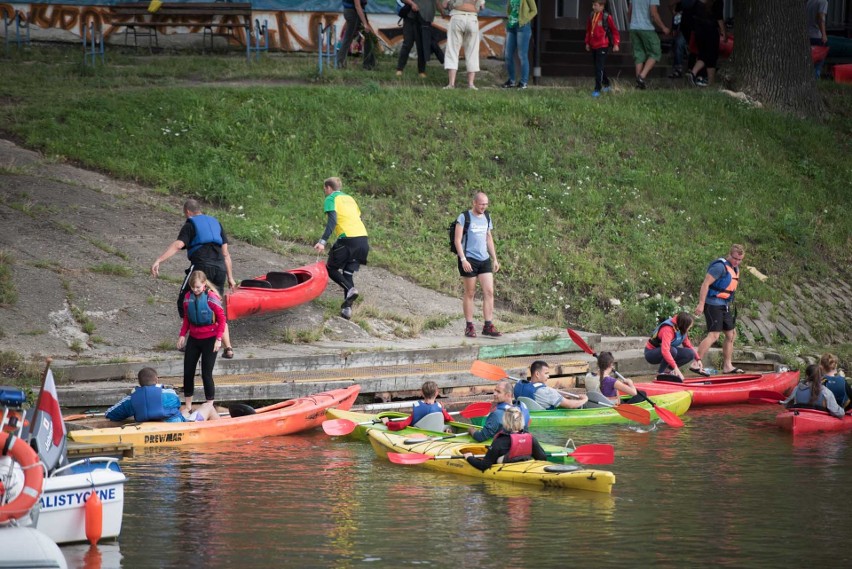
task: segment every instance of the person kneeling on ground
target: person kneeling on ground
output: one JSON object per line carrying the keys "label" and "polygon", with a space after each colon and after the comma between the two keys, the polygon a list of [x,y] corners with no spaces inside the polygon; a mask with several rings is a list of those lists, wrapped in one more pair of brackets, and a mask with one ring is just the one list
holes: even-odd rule
{"label": "person kneeling on ground", "polygon": [[136,422],[147,422],[152,421],[177,422],[214,420],[219,418],[218,414],[212,406],[204,407],[186,417],[181,412],[181,404],[180,399],[174,390],[157,383],[158,377],[156,370],[150,367],[145,367],[140,370],[138,374],[139,387],[135,388],[131,394],[125,397],[106,411],[105,418],[112,421],[120,422],[132,416]]}
{"label": "person kneeling on ground", "polygon": [[539,460],[547,460],[547,455],[533,435],[524,430],[524,418],[521,410],[517,407],[512,406],[505,410],[502,421],[502,429],[495,437],[485,456],[481,459],[474,457],[471,452],[464,455],[468,463],[481,471],[485,470],[496,464],[526,461],[534,459]]}
{"label": "person kneeling on ground", "polygon": [[445,422],[451,422],[452,418],[439,402],[436,401],[438,393],[438,385],[433,381],[427,381],[422,384],[421,391],[423,396],[423,400],[414,403],[411,415],[404,419],[397,420],[386,417],[382,417],[382,422],[392,431],[398,431],[412,425],[416,427],[421,420],[428,415],[435,413],[442,413]]}
{"label": "person kneeling on ground", "polygon": [[659,364],[657,373],[674,375],[682,381],[684,377],[679,368],[694,360],[695,365],[690,367],[690,371],[706,376],[699,356],[688,337],[688,333],[694,322],[693,316],[686,312],[681,312],[674,316],[665,320],[659,324],[646,344],[644,351],[644,357],[649,364]]}
{"label": "person kneeling on ground", "polygon": [[547,386],[545,382],[549,379],[550,371],[549,365],[540,359],[532,363],[530,367],[530,378],[517,382],[514,388],[514,398],[525,397],[531,399],[545,409],[567,408],[573,409],[581,408],[588,400],[587,396],[582,395],[575,399],[564,397],[555,389]]}
{"label": "person kneeling on ground", "polygon": [[805,379],[800,382],[787,399],[781,402],[789,409],[804,408],[823,410],[838,418],[842,418],[845,412],[839,405],[834,395],[827,387],[822,384],[822,376],[819,364],[811,364],[806,368]]}

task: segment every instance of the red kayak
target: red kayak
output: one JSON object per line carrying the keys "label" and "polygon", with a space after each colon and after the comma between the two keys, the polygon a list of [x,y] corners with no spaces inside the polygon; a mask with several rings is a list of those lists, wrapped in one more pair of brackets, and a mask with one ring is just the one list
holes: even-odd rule
{"label": "red kayak", "polygon": [[799,373],[795,371],[761,374],[729,374],[687,379],[682,382],[677,382],[657,380],[647,383],[637,383],[637,386],[651,396],[686,390],[693,391],[693,406],[741,403],[747,403],[749,398],[749,392],[753,390],[769,390],[785,394],[799,381]]}
{"label": "red kayak", "polygon": [[852,430],[852,416],[848,413],[842,418],[838,418],[825,411],[810,409],[790,409],[776,415],[776,422],[779,427],[796,435],[832,431]]}
{"label": "red kayak", "polygon": [[324,262],[318,262],[314,264],[284,272],[270,272],[265,275],[242,281],[234,291],[226,294],[225,298],[228,321],[253,315],[288,309],[310,301],[319,296],[326,288],[328,277]]}

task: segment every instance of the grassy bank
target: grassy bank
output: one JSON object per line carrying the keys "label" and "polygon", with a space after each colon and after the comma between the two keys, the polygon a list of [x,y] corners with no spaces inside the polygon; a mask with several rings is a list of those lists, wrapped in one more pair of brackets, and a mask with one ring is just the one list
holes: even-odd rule
{"label": "grassy bank", "polygon": [[[373,248],[370,261],[435,289],[454,293],[459,287],[454,260],[447,248],[446,224],[468,205],[474,189],[488,192],[502,270],[497,280],[499,301],[558,323],[568,322],[601,332],[645,333],[657,318],[683,305],[693,306],[707,263],[736,241],[748,246],[747,262],[773,277],[766,283],[744,279],[742,300],[774,299],[794,281],[848,273],[852,240],[846,215],[852,202],[852,168],[849,163],[852,120],[850,89],[822,85],[832,116],[819,125],[751,108],[714,90],[667,89],[638,92],[628,86],[601,100],[592,100],[588,88],[563,85],[520,92],[495,89],[441,91],[444,74],[435,67],[426,81],[396,82],[389,60],[373,75],[354,68],[316,78],[313,58],[269,58],[250,66],[238,57],[159,56],[140,58],[119,55],[106,68],[81,69],[78,50],[40,49],[4,62],[0,128],[31,147],[158,188],[175,208],[188,194],[204,198],[235,237],[279,249],[294,241],[307,252],[323,230],[321,180],[337,174],[361,204]],[[483,87],[500,82],[494,75],[480,80]]]}

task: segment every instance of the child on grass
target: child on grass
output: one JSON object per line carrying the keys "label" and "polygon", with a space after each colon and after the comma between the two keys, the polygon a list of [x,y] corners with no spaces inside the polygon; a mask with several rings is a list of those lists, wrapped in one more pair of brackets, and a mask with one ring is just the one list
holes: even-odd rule
{"label": "child on grass", "polygon": [[592,11],[587,22],[585,41],[585,50],[592,52],[595,69],[595,86],[592,96],[599,97],[602,91],[607,93],[610,89],[610,82],[604,69],[606,57],[609,48],[612,48],[613,52],[618,52],[620,48],[620,35],[611,15],[605,11],[606,0],[593,0]]}

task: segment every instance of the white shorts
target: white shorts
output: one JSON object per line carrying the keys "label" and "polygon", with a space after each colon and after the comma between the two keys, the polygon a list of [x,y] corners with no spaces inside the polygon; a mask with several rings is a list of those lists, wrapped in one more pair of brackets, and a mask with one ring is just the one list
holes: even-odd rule
{"label": "white shorts", "polygon": [[463,47],[465,55],[465,67],[467,72],[480,72],[479,59],[479,45],[480,37],[478,19],[476,13],[453,11],[447,33],[444,68],[448,70],[457,70],[459,66],[459,54]]}

